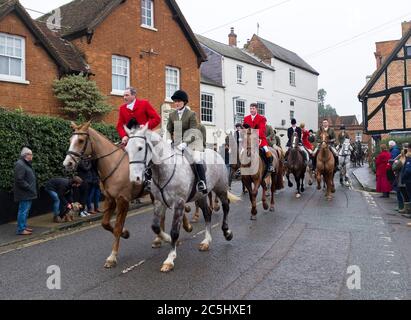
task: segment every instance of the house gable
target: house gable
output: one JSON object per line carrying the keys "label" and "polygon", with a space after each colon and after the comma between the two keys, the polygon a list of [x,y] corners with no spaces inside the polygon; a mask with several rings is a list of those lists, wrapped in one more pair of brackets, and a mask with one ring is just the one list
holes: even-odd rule
{"label": "house gable", "polygon": [[411,129],[411,113],[405,110],[405,101],[407,92],[404,89],[411,86],[411,55],[406,52],[407,47],[411,45],[411,28],[404,35],[390,55],[376,71],[367,84],[359,94],[358,97],[363,106],[363,111],[365,122],[365,131],[372,134],[383,133],[388,133],[392,131],[406,131]]}

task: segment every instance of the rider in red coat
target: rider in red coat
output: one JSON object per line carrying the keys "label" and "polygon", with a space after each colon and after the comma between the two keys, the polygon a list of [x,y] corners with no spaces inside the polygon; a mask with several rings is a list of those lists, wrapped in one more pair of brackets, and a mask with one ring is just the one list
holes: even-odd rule
{"label": "rider in red coat", "polygon": [[119,117],[117,126],[117,130],[124,146],[128,144],[128,137],[124,127],[128,125],[133,118],[141,127],[148,124],[148,128],[151,130],[155,129],[160,123],[161,119],[157,112],[147,100],[142,100],[136,99],[137,91],[133,88],[127,88],[124,94],[124,100],[126,103],[119,107]]}
{"label": "rider in red coat", "polygon": [[260,148],[264,149],[265,153],[262,154],[266,157],[262,160],[264,160],[267,166],[269,172],[274,172],[274,169],[272,165],[273,157],[271,153],[268,148],[268,143],[266,137],[266,125],[267,119],[263,116],[258,114],[257,104],[254,103],[250,105],[250,116],[245,117],[243,125],[246,129],[248,128],[257,129],[259,130]]}

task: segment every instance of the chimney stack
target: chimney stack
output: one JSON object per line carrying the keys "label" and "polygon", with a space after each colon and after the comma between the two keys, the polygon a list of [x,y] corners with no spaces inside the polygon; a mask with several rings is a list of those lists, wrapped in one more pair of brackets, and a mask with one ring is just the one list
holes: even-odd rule
{"label": "chimney stack", "polygon": [[404,37],[406,33],[410,30],[411,26],[411,21],[406,21],[402,22],[402,34]]}
{"label": "chimney stack", "polygon": [[237,36],[234,32],[234,27],[231,27],[231,33],[228,35],[229,39],[229,45],[235,47],[237,47]]}

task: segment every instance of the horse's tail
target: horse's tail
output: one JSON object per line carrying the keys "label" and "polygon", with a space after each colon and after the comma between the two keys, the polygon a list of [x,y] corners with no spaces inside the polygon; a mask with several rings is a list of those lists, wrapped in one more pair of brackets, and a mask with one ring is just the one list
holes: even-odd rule
{"label": "horse's tail", "polygon": [[241,201],[242,199],[228,191],[227,192],[227,196],[230,202],[231,203],[235,203]]}

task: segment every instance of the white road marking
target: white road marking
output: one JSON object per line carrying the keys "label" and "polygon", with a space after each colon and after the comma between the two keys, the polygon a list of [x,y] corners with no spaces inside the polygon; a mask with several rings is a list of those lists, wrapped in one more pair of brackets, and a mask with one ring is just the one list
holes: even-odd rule
{"label": "white road marking", "polygon": [[122,271],[122,274],[126,274],[132,271],[138,267],[142,265],[147,261],[145,260],[143,260],[138,263]]}

